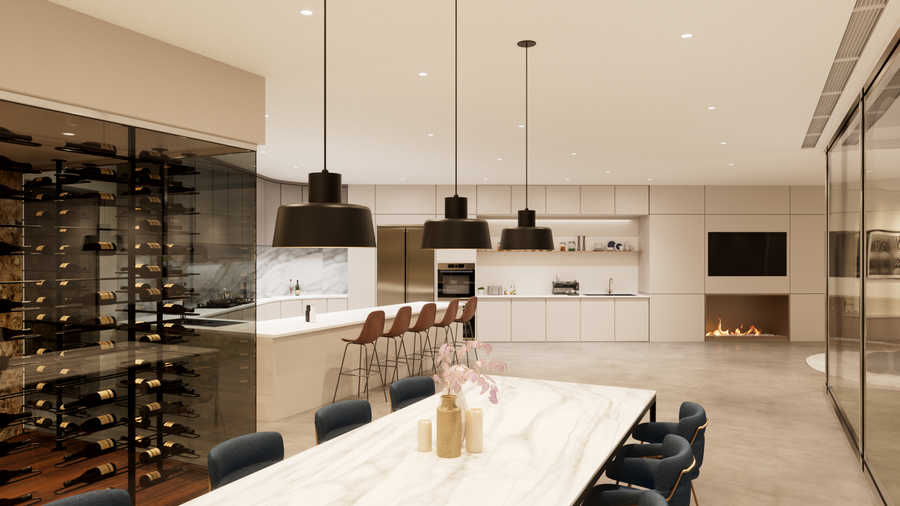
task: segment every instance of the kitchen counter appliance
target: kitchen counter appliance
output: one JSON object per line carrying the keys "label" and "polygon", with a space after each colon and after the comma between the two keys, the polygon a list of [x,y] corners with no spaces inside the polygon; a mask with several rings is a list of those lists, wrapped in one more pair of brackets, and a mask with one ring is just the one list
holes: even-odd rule
{"label": "kitchen counter appliance", "polygon": [[580,294],[578,292],[579,288],[579,283],[576,281],[559,281],[558,279],[552,283],[552,295],[569,295],[576,296]]}
{"label": "kitchen counter appliance", "polygon": [[475,295],[475,263],[439,263],[437,269],[437,297],[439,301],[447,301],[455,299],[467,299]]}

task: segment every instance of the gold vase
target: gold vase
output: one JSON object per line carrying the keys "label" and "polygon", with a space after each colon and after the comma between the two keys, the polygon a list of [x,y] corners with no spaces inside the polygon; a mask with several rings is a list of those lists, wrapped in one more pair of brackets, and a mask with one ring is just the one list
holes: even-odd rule
{"label": "gold vase", "polygon": [[442,405],[437,408],[437,456],[443,458],[455,458],[461,456],[461,412],[457,404],[457,397],[454,395],[441,395]]}

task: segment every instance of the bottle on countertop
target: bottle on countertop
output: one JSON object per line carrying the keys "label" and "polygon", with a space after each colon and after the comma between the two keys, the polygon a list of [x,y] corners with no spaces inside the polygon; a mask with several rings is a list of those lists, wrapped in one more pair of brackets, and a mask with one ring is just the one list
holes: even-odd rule
{"label": "bottle on countertop", "polygon": [[294,289],[294,295],[296,296],[300,296],[300,293],[299,278],[296,282]]}
{"label": "bottle on countertop", "polygon": [[315,305],[310,304],[306,306],[306,321],[311,323],[315,323],[316,321],[316,312]]}
{"label": "bottle on countertop", "polygon": [[290,279],[289,280],[289,295],[293,295],[294,289],[292,282],[294,280]]}

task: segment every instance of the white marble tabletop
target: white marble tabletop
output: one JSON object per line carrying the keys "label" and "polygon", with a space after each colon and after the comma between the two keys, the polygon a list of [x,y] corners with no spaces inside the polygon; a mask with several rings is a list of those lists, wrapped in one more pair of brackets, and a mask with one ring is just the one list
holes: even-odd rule
{"label": "white marble tabletop", "polygon": [[299,454],[185,504],[189,506],[254,505],[357,505],[361,506],[422,505],[488,505],[545,506],[577,504],[581,493],[593,485],[592,479],[655,401],[655,391],[497,376],[500,404],[491,405],[486,395],[479,395],[476,389],[466,396],[469,408],[479,407],[484,410],[484,452],[451,459],[438,458],[435,452],[417,452],[417,419],[436,419],[437,395],[384,417],[354,431]]}

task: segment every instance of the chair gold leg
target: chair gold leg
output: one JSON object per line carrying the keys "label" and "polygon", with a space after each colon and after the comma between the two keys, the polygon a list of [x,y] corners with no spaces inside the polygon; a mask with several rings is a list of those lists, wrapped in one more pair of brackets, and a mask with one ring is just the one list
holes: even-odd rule
{"label": "chair gold leg", "polygon": [[691,485],[691,489],[694,497],[694,501],[696,506],[699,506],[699,501],[698,501],[694,485],[692,480]]}

